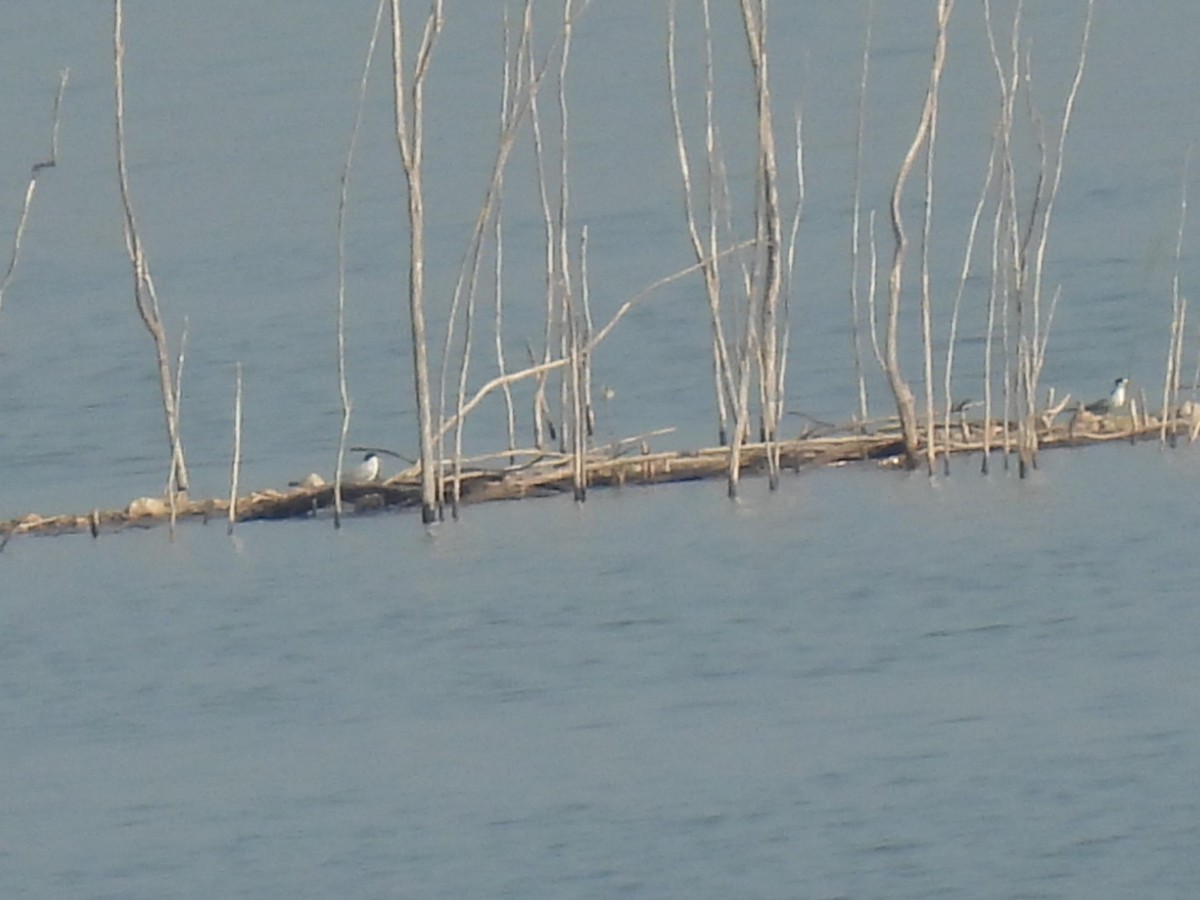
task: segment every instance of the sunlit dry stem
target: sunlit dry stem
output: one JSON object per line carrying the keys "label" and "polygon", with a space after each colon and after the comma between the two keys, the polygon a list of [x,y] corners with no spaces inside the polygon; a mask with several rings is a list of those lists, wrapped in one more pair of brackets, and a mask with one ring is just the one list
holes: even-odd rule
{"label": "sunlit dry stem", "polygon": [[425,313],[424,270],[425,256],[425,219],[422,169],[424,110],[423,106],[424,86],[432,50],[444,22],[442,0],[434,0],[428,17],[409,88],[403,61],[404,30],[399,0],[391,0],[393,96],[396,137],[402,159],[407,186],[409,229],[409,308],[415,391],[417,404],[422,482],[422,521],[428,525],[438,519],[441,506],[439,464],[434,443]]}
{"label": "sunlit dry stem", "polygon": [[334,472],[334,528],[340,528],[343,506],[341,493],[347,440],[352,410],[352,403],[348,388],[345,325],[346,293],[346,262],[345,239],[349,181],[364,113],[369,74],[375,55],[387,0],[379,0],[360,79],[355,118],[341,175],[336,226],[337,273],[337,370],[341,416],[337,453]]}
{"label": "sunlit dry stem", "polygon": [[[932,314],[931,276],[929,258],[932,228],[934,192],[934,163],[937,138],[938,108],[942,67],[935,65],[931,72],[929,89],[928,122],[925,157],[925,192],[922,222],[921,249],[921,312],[926,432],[926,458],[928,474],[933,476],[937,451],[935,431]],[[953,0],[945,8],[945,16],[947,21],[953,4]],[[940,28],[943,41],[945,28],[943,23]],[[952,402],[947,398],[947,406]]]}
{"label": "sunlit dry stem", "polygon": [[[1001,91],[1004,113],[1002,121],[1005,192],[1010,209],[1009,230],[1012,237],[1009,290],[1014,298],[1017,321],[1017,396],[1019,471],[1022,476],[1037,462],[1038,438],[1037,394],[1058,292],[1044,321],[1042,311],[1042,285],[1045,268],[1045,258],[1054,206],[1060,188],[1064,163],[1066,138],[1084,72],[1095,0],[1088,1],[1076,68],[1065,102],[1052,158],[1044,136],[1041,119],[1034,108],[1031,93],[1028,59],[1022,66],[1019,50],[1021,3],[1015,7],[1012,31],[1012,70],[1006,78],[996,50],[991,24],[990,4],[985,0],[984,9],[989,41]],[[1039,158],[1034,195],[1027,223],[1023,232],[1017,223],[1016,178],[1011,142],[1013,101],[1023,81]]]}
{"label": "sunlit dry stem", "polygon": [[237,505],[242,449],[242,364],[240,360],[236,365],[233,434],[234,439],[231,469],[231,480],[227,530],[228,535],[233,534],[237,517]]}
{"label": "sunlit dry stem", "polygon": [[667,46],[668,80],[672,117],[683,187],[684,203],[689,237],[696,260],[710,260],[701,269],[709,306],[714,387],[719,443],[725,445],[728,435],[729,403],[734,393],[728,347],[725,336],[720,305],[720,268],[715,250],[717,242],[713,175],[715,146],[712,108],[714,87],[713,78],[711,27],[709,16],[709,0],[703,2],[706,47],[705,66],[706,117],[705,140],[709,184],[708,197],[707,245],[701,239],[694,202],[690,166],[679,108],[675,52],[676,40],[676,1],[670,0],[668,7],[668,41]]}
{"label": "sunlit dry stem", "polygon": [[[943,389],[945,402],[944,433],[950,435],[952,409],[956,404],[952,387],[952,378],[961,306],[968,279],[980,222],[994,183],[998,145],[997,140],[993,138],[987,169],[970,224],[956,291],[953,303],[946,354]],[[943,457],[944,472],[948,475],[951,455],[948,451]],[[989,344],[991,335],[989,324],[988,338]]]}
{"label": "sunlit dry stem", "polygon": [[[543,242],[545,273],[545,295],[542,358],[543,363],[547,363],[553,358],[554,314],[556,291],[557,254],[554,238],[554,222],[549,201],[549,183],[546,171],[546,157],[542,135],[537,91],[530,93],[530,120],[543,229]],[[538,377],[534,397],[534,429],[536,446],[543,449],[547,442],[547,429],[553,432],[555,427],[548,417],[548,404],[546,398],[547,376],[543,374]],[[531,56],[529,63],[532,76],[533,61]],[[527,24],[530,10],[527,6]]]}
{"label": "sunlit dry stem", "polygon": [[[583,352],[590,356],[629,311],[659,289],[692,274],[701,268],[701,263],[695,263],[656,281],[625,301],[602,328],[597,331],[583,346]],[[549,372],[556,371],[570,364],[570,358],[556,358],[536,364],[521,370],[495,377],[480,387],[464,406],[462,415],[467,415],[481,403],[492,391],[528,378],[542,376]],[[747,241],[721,251],[722,257],[741,250],[753,242]],[[440,430],[443,434],[455,426],[457,415],[443,423]]]}
{"label": "sunlit dry stem", "polygon": [[[188,320],[185,316],[181,334],[175,372],[174,393],[176,400],[172,413],[175,431],[178,435],[180,426],[182,380],[186,351]],[[174,541],[180,489],[177,479],[178,469],[174,455],[169,470],[166,495],[168,503],[170,518],[169,539]]]}
{"label": "sunlit dry stem", "polygon": [[912,469],[917,465],[919,438],[914,395],[900,369],[898,346],[899,316],[903,284],[903,269],[909,240],[905,232],[901,207],[905,187],[920,152],[928,140],[936,109],[937,87],[945,64],[948,21],[953,9],[953,0],[938,0],[936,43],[929,84],[921,116],[912,141],[900,165],[891,196],[890,209],[895,244],[888,284],[888,311],[886,333],[885,372],[896,404],[901,426],[906,465]]}
{"label": "sunlit dry stem", "polygon": [[[574,500],[582,503],[586,498],[586,473],[585,462],[587,447],[586,403],[584,395],[584,367],[586,363],[586,354],[583,347],[586,340],[581,315],[572,302],[572,294],[567,294],[567,304],[571,367],[570,390],[572,413],[571,447],[573,460],[573,480]],[[586,275],[587,231],[586,226],[582,231],[580,241],[581,265],[581,278]]]}
{"label": "sunlit dry stem", "polygon": [[769,84],[767,44],[768,36],[766,0],[741,0],[742,19],[752,68],[755,78],[758,131],[758,201],[756,205],[756,233],[759,243],[755,254],[761,265],[761,289],[759,335],[759,384],[763,391],[761,415],[763,441],[767,445],[768,480],[772,490],[778,486],[778,454],[776,445],[783,390],[780,358],[781,330],[784,326],[781,304],[783,269],[783,242],[772,106]]}
{"label": "sunlit dry stem", "polygon": [[[502,296],[500,235],[499,224],[503,202],[504,173],[526,112],[530,109],[552,57],[549,53],[540,68],[535,71],[529,58],[529,73],[526,81],[526,67],[532,43],[532,14],[528,1],[515,61],[509,59],[509,51],[505,49],[504,73],[505,81],[502,91],[500,133],[490,181],[461,264],[452,299],[439,384],[439,435],[445,415],[445,396],[456,325],[465,300],[464,326],[456,398],[455,459],[461,459],[463,440],[461,406],[465,400],[473,341],[473,321],[480,270],[488,225],[492,222],[496,243],[496,295],[498,304]],[[456,515],[461,491],[461,464],[453,465],[452,501]],[[568,13],[561,40],[565,45],[572,16],[578,16],[585,4],[578,11]],[[515,430],[510,393],[506,391],[511,431]],[[497,330],[498,357],[502,360],[502,341]]]}
{"label": "sunlit dry stem", "polygon": [[[1167,440],[1169,424],[1178,411],[1183,341],[1187,302],[1181,293],[1180,280],[1180,269],[1187,214],[1188,187],[1191,152],[1190,146],[1185,158],[1181,183],[1179,216],[1172,283],[1172,314],[1163,390],[1162,411],[1160,429],[1160,443]],[[1175,429],[1171,428],[1172,446],[1175,441]]]}
{"label": "sunlit dry stem", "polygon": [[42,170],[55,167],[57,163],[58,151],[58,137],[61,103],[69,77],[69,68],[60,71],[60,79],[53,106],[53,119],[49,157],[32,165],[20,217],[15,231],[12,249],[8,266],[0,283],[0,309],[2,309],[4,296],[12,280],[19,260],[22,242],[36,188],[39,174]]}
{"label": "sunlit dry stem", "polygon": [[124,79],[123,0],[114,0],[114,26],[113,31],[116,155],[126,248],[133,269],[135,302],[139,314],[155,345],[158,374],[170,449],[171,471],[168,481],[170,492],[186,492],[189,486],[182,442],[178,427],[178,396],[172,377],[167,338],[161,318],[156,294],[132,205],[125,148]]}
{"label": "sunlit dry stem", "polygon": [[[866,105],[874,15],[874,0],[868,0],[859,89],[853,185],[851,237],[851,269],[850,288],[852,339],[855,372],[858,394],[858,418],[865,423],[868,418],[868,396],[862,356],[860,329],[860,314],[859,278],[862,199],[862,174],[866,127]],[[872,324],[871,340],[876,343],[876,353],[878,357],[877,338]],[[874,311],[872,306],[871,314],[873,322]]]}

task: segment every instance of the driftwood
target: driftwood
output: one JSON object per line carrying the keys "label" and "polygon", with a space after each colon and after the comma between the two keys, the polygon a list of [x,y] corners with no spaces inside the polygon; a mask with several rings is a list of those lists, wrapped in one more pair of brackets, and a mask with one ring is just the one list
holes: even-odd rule
{"label": "driftwood", "polygon": [[[728,446],[689,451],[651,452],[645,439],[634,438],[591,449],[584,461],[586,483],[593,487],[616,487],[723,478],[728,470]],[[796,471],[806,467],[868,462],[887,467],[901,467],[905,458],[904,438],[894,419],[826,435],[779,442],[774,448],[762,443],[744,445],[742,467],[751,474],[767,473],[770,453],[778,451],[779,467]],[[574,490],[574,454],[524,452],[532,461],[504,467],[461,468],[460,503],[469,503],[556,495]],[[89,513],[46,516],[31,514],[0,523],[0,550],[16,535],[98,534],[161,525],[170,521],[171,507],[166,498],[139,498],[120,510],[93,510]],[[1076,447],[1116,440],[1138,440],[1158,435],[1164,424],[1157,416],[1095,416],[1077,408],[1065,422],[1049,421],[1039,439],[1043,448]],[[236,499],[236,521],[316,517],[331,512],[334,504],[334,485],[314,476],[287,490],[260,490]],[[421,473],[416,465],[379,484],[342,484],[342,499],[356,515],[386,509],[418,509],[422,506]],[[951,453],[981,452],[985,446],[996,446],[996,436],[1015,429],[1017,424],[994,420],[987,435],[982,420],[954,423],[948,436],[939,428],[935,436],[940,452],[948,446]],[[180,495],[175,506],[176,518],[209,521],[229,518],[230,499],[217,498],[194,501]],[[1168,420],[1168,430],[1191,436],[1199,430],[1200,410],[1188,407]],[[453,486],[449,473],[442,480],[447,495]],[[509,451],[492,458],[513,458]]]}

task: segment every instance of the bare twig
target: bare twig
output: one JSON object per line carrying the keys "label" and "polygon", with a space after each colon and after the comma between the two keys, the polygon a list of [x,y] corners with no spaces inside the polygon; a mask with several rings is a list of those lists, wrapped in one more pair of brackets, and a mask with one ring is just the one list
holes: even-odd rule
{"label": "bare twig", "polygon": [[364,114],[369,74],[374,58],[381,29],[386,0],[379,0],[360,79],[355,118],[341,175],[336,230],[338,284],[337,289],[337,344],[338,364],[337,369],[341,415],[341,421],[334,473],[335,490],[333,495],[335,528],[340,528],[342,513],[342,483],[345,455],[352,409],[352,401],[349,393],[346,360],[345,316],[346,302],[346,258],[345,247],[346,215],[350,176]]}
{"label": "bare twig", "polygon": [[29,181],[25,195],[21,213],[14,236],[12,249],[8,266],[0,283],[0,309],[2,309],[4,296],[12,280],[19,260],[22,242],[36,188],[39,174],[43,169],[52,168],[57,165],[58,151],[58,137],[61,103],[69,77],[69,68],[60,71],[60,80],[53,106],[53,120],[49,155],[45,160],[35,163],[31,168]]}
{"label": "bare twig", "polygon": [[234,438],[231,468],[231,481],[227,531],[229,535],[233,534],[237,517],[237,508],[241,461],[242,427],[242,365],[240,361],[236,365],[234,415]]}
{"label": "bare twig", "polygon": [[140,316],[155,345],[160,386],[171,454],[171,474],[168,482],[181,493],[188,490],[188,479],[177,415],[178,394],[173,383],[166,332],[162,322],[156,293],[132,204],[125,150],[125,115],[123,15],[123,0],[114,0],[114,28],[113,33],[116,136],[118,179],[124,217],[124,231],[127,251],[133,268],[135,303]]}
{"label": "bare twig", "polygon": [[434,0],[427,18],[418,56],[410,81],[404,68],[403,53],[404,36],[400,0],[391,0],[393,94],[396,139],[400,150],[407,186],[409,229],[409,311],[422,473],[422,519],[427,525],[437,519],[441,505],[441,492],[437,476],[425,317],[424,265],[425,261],[425,215],[423,186],[424,88],[433,47],[444,23],[442,0]]}

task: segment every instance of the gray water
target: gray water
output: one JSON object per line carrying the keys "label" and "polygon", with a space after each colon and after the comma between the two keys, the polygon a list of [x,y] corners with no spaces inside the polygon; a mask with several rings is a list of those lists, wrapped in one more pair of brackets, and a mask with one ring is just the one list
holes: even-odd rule
{"label": "gray water", "polygon": [[[1121,445],[1048,454],[1028,481],[964,458],[947,479],[853,467],[786,477],[777,493],[751,481],[733,504],[720,483],[596,492],[581,506],[564,499],[488,505],[427,531],[406,514],[354,518],[338,533],[321,521],[201,527],[90,538],[16,539],[0,555],[0,894],[6,897],[1190,897],[1198,884],[1197,559],[1192,534],[1200,472],[1195,450]],[[131,178],[169,328],[189,327],[184,426],[197,494],[226,490],[234,362],[246,365],[246,484],[267,486],[331,465],[339,417],[333,367],[334,208],[373,4],[131,4],[128,10]],[[44,157],[57,69],[71,66],[57,167],[40,180],[23,255],[0,317],[0,516],[87,510],[159,491],[165,466],[150,347],[133,310],[113,176],[108,7],[10,3],[0,30],[0,213],[15,223],[30,163]],[[1196,136],[1196,7],[1100,4],[1051,247],[1051,279],[1065,288],[1044,379],[1060,391],[1097,397],[1118,373],[1151,392],[1161,377],[1184,153]],[[665,95],[661,5],[597,0],[577,30],[571,65],[574,221],[588,227],[597,316],[688,261]],[[784,111],[804,101],[809,180],[790,392],[792,410],[843,419],[854,406],[845,289],[856,93],[865,4],[773,4],[775,99]],[[352,440],[413,452],[404,320],[402,194],[379,69],[352,187],[349,237]],[[498,8],[451,6],[430,89],[430,128],[431,282],[446,295],[490,165],[499,57]],[[606,436],[677,426],[658,446],[712,441],[705,322],[696,284],[678,284],[635,311],[596,357],[597,378],[617,390],[599,425]],[[958,10],[939,151],[942,252],[951,261],[985,161],[993,97],[976,8]],[[878,20],[865,201],[882,204],[924,91],[931,23],[906,7]],[[509,247],[511,355],[537,336],[538,217],[528,196],[529,149],[515,156]],[[1031,5],[1044,112],[1059,106],[1082,22],[1080,4]],[[718,53],[730,84],[722,106],[733,184],[750,173],[738,151],[748,117],[735,18],[722,7]],[[501,442],[493,409],[469,439],[490,450]],[[695,75],[695,15],[680,27]],[[1186,291],[1196,265],[1189,240],[1179,271]]]}

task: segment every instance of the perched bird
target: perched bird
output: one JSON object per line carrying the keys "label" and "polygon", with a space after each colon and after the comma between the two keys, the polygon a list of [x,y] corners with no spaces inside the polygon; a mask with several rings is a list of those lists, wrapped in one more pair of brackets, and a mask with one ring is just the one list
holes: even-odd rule
{"label": "perched bird", "polygon": [[1130,380],[1124,376],[1115,380],[1113,389],[1109,397],[1095,401],[1085,406],[1085,411],[1098,415],[1103,415],[1122,408],[1127,404],[1127,386]]}
{"label": "perched bird", "polygon": [[380,460],[375,452],[367,452],[361,463],[344,473],[344,479],[347,483],[358,484],[372,483],[378,480],[380,472]]}

